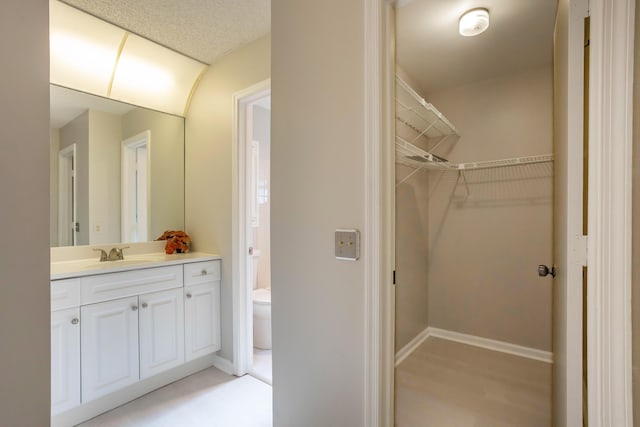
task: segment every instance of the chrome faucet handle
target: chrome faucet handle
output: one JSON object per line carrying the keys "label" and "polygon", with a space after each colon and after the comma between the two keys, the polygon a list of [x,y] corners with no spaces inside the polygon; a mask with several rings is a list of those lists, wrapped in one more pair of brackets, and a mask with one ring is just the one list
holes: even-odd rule
{"label": "chrome faucet handle", "polygon": [[94,247],[93,251],[100,251],[100,262],[104,262],[108,260],[108,257],[106,253],[103,249],[95,248]]}
{"label": "chrome faucet handle", "polygon": [[123,247],[119,248],[115,247],[111,249],[108,258],[108,260],[112,261],[117,260],[122,260],[124,259],[123,254],[123,250],[129,248],[129,246],[125,246],[127,247]]}

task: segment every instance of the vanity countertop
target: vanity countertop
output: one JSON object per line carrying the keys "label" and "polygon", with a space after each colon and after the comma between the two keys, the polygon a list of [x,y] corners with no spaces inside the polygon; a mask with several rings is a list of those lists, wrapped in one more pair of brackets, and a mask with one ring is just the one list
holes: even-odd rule
{"label": "vanity countertop", "polygon": [[180,264],[221,259],[219,255],[197,252],[190,252],[182,254],[174,254],[168,255],[163,252],[159,253],[138,254],[129,256],[125,255],[125,260],[99,262],[96,258],[51,262],[50,279],[54,280],[108,273]]}

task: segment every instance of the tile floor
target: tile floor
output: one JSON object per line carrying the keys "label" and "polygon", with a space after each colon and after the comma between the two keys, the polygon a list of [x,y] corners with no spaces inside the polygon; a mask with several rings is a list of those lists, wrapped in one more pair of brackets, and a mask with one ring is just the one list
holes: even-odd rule
{"label": "tile floor", "polygon": [[241,377],[230,376],[214,368],[209,368],[143,396],[127,404],[99,416],[80,425],[82,427],[232,427],[272,427],[272,393],[271,386],[248,375]]}
{"label": "tile floor", "polygon": [[551,427],[551,385],[552,365],[547,363],[435,338],[429,338],[396,368],[396,427]]}
{"label": "tile floor", "polygon": [[253,368],[251,374],[270,385],[272,384],[272,350],[262,350],[254,347],[253,358]]}

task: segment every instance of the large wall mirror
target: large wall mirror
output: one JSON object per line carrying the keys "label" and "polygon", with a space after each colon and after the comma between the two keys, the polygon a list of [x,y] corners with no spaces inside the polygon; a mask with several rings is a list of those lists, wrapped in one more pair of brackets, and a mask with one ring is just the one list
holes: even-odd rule
{"label": "large wall mirror", "polygon": [[138,242],[155,240],[166,229],[184,229],[184,118],[139,107],[57,86],[51,84],[51,232],[51,247]]}

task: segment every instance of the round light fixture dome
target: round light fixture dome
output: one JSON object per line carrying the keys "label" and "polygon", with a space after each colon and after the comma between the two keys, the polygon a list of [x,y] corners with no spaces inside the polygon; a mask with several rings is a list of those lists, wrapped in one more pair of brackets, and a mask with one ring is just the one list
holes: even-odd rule
{"label": "round light fixture dome", "polygon": [[459,21],[459,32],[461,35],[466,37],[475,36],[485,31],[489,26],[489,10],[482,8],[470,10],[463,14]]}

